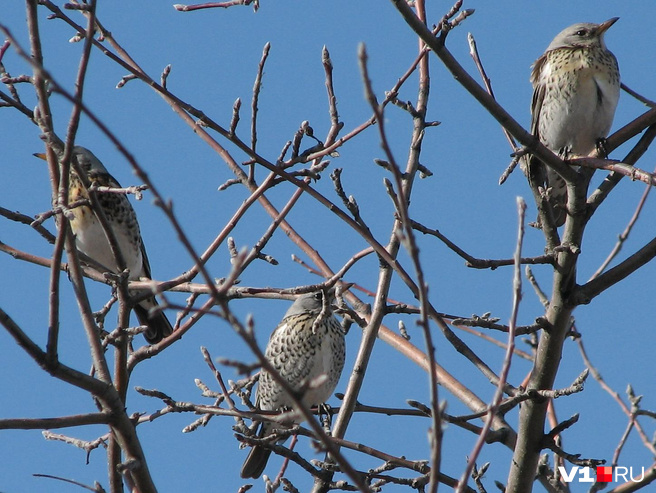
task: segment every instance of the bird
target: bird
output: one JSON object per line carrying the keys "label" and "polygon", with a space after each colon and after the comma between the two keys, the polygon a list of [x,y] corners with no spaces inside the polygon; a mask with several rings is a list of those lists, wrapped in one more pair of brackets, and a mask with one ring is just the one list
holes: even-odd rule
{"label": "bird", "polygon": [[[129,280],[151,279],[151,271],[135,212],[126,195],[121,193],[98,193],[98,201],[119,247],[129,273]],[[71,230],[74,235],[77,249],[108,272],[118,273],[119,269],[104,229],[97,215],[87,202],[70,209],[69,222]],[[104,186],[114,188],[120,188],[119,184],[102,163],[89,149],[76,145],[71,153],[84,177],[79,176],[74,166],[70,165],[68,200],[69,204],[89,198],[88,186]],[[147,326],[144,336],[149,344],[156,344],[173,332],[170,322],[161,310],[150,311],[159,305],[154,296],[138,302],[133,308],[140,324]],[[63,146],[52,146],[60,161],[63,156]],[[39,158],[46,159],[45,154],[34,154]]]}
{"label": "bird", "polygon": [[[333,316],[329,298],[324,311],[324,291],[319,291],[299,296],[287,311],[282,320],[272,333],[265,351],[265,357],[271,365],[292,388],[302,394],[301,403],[308,408],[325,403],[334,391],[343,370],[345,358],[345,341],[344,332],[338,320]],[[259,409],[269,411],[280,411],[293,408],[294,403],[291,397],[268,371],[263,369],[260,374],[255,404]],[[241,478],[258,478],[263,472],[272,451],[261,445],[254,445],[241,468]],[[259,428],[258,437],[262,438],[276,431],[281,426],[270,422],[258,423]],[[321,376],[326,376],[321,380],[315,380]],[[332,293],[328,292],[328,296],[332,297]]]}
{"label": "bird", "polygon": [[[620,74],[616,57],[607,49],[603,35],[619,19],[615,17],[600,24],[588,23],[578,23],[566,28],[557,35],[533,65],[530,80],[534,89],[531,107],[531,133],[539,138],[540,142],[564,159],[587,156],[603,143],[611,128],[620,93]],[[547,190],[556,228],[564,224],[567,214],[567,189],[563,178],[536,158],[530,155],[527,172],[534,184]]]}

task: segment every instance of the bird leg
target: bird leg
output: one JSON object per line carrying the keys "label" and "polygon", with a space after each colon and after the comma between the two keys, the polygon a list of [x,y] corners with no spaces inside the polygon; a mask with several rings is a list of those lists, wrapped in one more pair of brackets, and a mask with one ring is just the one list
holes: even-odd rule
{"label": "bird leg", "polygon": [[327,434],[330,435],[330,431],[332,424],[332,417],[334,413],[331,406],[326,403],[320,403],[317,407],[319,417],[323,427]]}
{"label": "bird leg", "polygon": [[559,150],[557,154],[563,161],[567,162],[573,155],[570,147],[564,147]]}
{"label": "bird leg", "polygon": [[602,158],[604,159],[608,159],[609,152],[607,146],[607,139],[603,137],[596,140],[596,145],[597,155]]}

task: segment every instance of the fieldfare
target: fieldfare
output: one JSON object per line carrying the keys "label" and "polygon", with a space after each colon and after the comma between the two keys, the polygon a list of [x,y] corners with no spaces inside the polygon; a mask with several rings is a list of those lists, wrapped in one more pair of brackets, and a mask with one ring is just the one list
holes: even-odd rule
{"label": "fieldfare", "polygon": [[[265,352],[265,357],[279,374],[293,389],[301,394],[301,401],[307,408],[325,403],[336,387],[344,365],[345,355],[345,340],[342,328],[330,309],[330,303],[326,303],[326,309],[323,311],[323,291],[302,295],[293,303],[271,336]],[[260,374],[256,398],[256,406],[263,410],[272,411],[292,409],[295,403],[270,373],[263,369]],[[260,445],[254,445],[243,465],[241,472],[241,478],[257,478],[262,474],[272,450]],[[264,437],[274,432],[282,426],[270,422],[262,422],[257,437]],[[326,376],[322,381],[315,380],[321,376]]]}
{"label": "fieldfare", "polygon": [[[128,270],[130,280],[137,280],[143,278],[151,279],[150,266],[143,243],[135,212],[126,196],[121,193],[98,193],[98,200],[108,224],[112,231]],[[70,227],[75,236],[77,249],[109,272],[118,272],[117,261],[111,249],[110,242],[95,212],[87,203],[70,208]],[[112,176],[98,158],[89,149],[75,145],[71,159],[76,161],[84,176],[80,177],[71,164],[68,200],[69,204],[89,198],[88,186],[92,185],[120,188],[119,184]],[[162,311],[150,311],[159,304],[154,297],[149,297],[134,305],[134,311],[140,324],[149,327],[144,333],[146,340],[153,345],[172,333],[172,326]],[[63,149],[57,147],[56,152],[61,160]],[[44,154],[36,154],[37,157],[45,158]]]}
{"label": "fieldfare", "polygon": [[[610,131],[619,97],[620,87],[620,77],[616,57],[605,47],[604,34],[619,18],[613,18],[600,24],[581,23],[570,26],[559,33],[533,65],[531,80],[534,90],[531,109],[531,131],[547,147],[562,158],[585,157],[602,143]],[[531,156],[528,163],[527,173],[533,184],[547,191],[553,214],[555,227],[565,223],[567,212],[567,189],[563,178],[536,158]]]}

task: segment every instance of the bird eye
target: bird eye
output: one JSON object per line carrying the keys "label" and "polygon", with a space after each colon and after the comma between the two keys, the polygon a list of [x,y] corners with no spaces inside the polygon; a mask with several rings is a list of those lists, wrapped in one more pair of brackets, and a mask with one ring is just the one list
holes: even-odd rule
{"label": "bird eye", "polygon": [[582,37],[587,35],[588,33],[588,31],[584,29],[580,29],[582,30],[578,30],[575,34],[578,36]]}
{"label": "bird eye", "polygon": [[321,301],[323,297],[323,292],[321,291],[317,291],[319,292],[314,293],[314,296],[315,300],[320,301]]}

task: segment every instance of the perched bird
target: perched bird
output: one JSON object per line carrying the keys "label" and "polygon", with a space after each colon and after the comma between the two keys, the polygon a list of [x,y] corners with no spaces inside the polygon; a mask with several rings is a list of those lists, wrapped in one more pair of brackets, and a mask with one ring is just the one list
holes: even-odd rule
{"label": "perched bird", "polygon": [[[342,328],[330,309],[322,313],[323,291],[302,295],[293,303],[271,336],[265,352],[265,357],[275,369],[290,385],[293,389],[303,393],[301,400],[304,406],[310,407],[322,404],[330,397],[338,382],[344,365],[345,355],[345,342]],[[256,395],[256,406],[263,410],[281,410],[293,408],[293,400],[268,371],[262,370]],[[256,444],[251,450],[243,465],[241,472],[241,478],[257,478],[262,474],[272,450]],[[260,425],[258,437],[264,437],[276,431],[276,425],[271,422],[265,422]],[[314,379],[325,374],[325,379],[318,384]]]}
{"label": "perched bird", "polygon": [[[619,18],[613,18],[600,24],[584,23],[574,24],[559,33],[533,65],[531,80],[534,89],[531,111],[531,131],[548,148],[563,158],[588,156],[607,136],[612,124],[620,93],[620,76],[616,57],[605,47],[604,34]],[[555,225],[559,226],[564,223],[567,213],[567,192],[564,180],[554,171],[534,157],[530,157],[528,167],[529,179],[539,186],[549,190]]]}
{"label": "perched bird", "polygon": [[[126,195],[119,193],[98,193],[98,200],[119,247],[129,273],[129,279],[151,278],[150,266],[144,247],[136,215]],[[75,236],[77,249],[108,271],[118,272],[117,263],[102,225],[91,207],[86,204],[70,209],[70,227]],[[89,194],[85,181],[91,185],[121,188],[118,183],[94,154],[84,147],[77,146],[73,148],[72,157],[77,163],[85,175],[83,180],[72,167],[70,167],[70,182],[68,198],[69,205],[82,199],[89,199]],[[155,297],[150,297],[134,305],[134,311],[140,323],[149,327],[144,334],[147,341],[152,345],[173,332],[172,326],[162,311],[149,314],[149,310],[158,305]],[[56,148],[58,158],[62,158],[63,149]],[[34,154],[38,157],[45,159],[45,154]]]}

